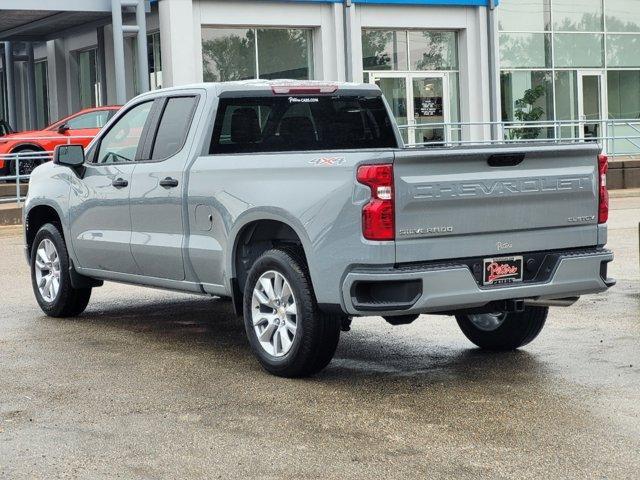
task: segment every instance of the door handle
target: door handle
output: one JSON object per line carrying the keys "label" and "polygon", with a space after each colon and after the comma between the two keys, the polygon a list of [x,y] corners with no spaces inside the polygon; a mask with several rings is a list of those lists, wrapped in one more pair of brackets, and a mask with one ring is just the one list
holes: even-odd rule
{"label": "door handle", "polygon": [[177,187],[179,183],[178,180],[170,177],[167,177],[162,180],[159,183],[160,186],[170,188]]}
{"label": "door handle", "polygon": [[128,186],[128,181],[121,178],[119,178],[117,179],[112,181],[112,186],[116,187],[117,188],[123,188]]}

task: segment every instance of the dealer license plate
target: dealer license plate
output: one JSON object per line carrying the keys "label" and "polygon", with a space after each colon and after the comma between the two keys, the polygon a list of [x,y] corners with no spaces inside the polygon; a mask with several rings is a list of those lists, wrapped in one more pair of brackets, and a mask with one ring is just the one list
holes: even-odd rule
{"label": "dealer license plate", "polygon": [[522,281],[523,277],[523,256],[513,256],[509,257],[490,258],[484,259],[483,282],[484,286],[503,284],[508,284]]}

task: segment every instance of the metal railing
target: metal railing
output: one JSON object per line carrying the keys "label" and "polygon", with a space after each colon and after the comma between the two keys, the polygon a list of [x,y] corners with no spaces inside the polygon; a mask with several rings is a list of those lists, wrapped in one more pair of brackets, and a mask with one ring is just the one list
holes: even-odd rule
{"label": "metal railing", "polygon": [[[559,143],[596,142],[600,144],[603,151],[611,157],[628,156],[640,156],[640,119],[599,119],[595,120],[565,120],[526,122],[441,122],[399,125],[407,147],[445,147],[459,145],[471,145],[517,143]],[[489,140],[493,129],[498,131],[497,139]],[[432,140],[416,141],[422,134],[423,138],[430,136],[436,137]]]}
{"label": "metal railing", "polygon": [[[7,203],[21,203],[26,198],[22,193],[24,185],[28,184],[30,176],[29,172],[38,165],[52,159],[53,155],[53,151],[23,151],[21,152],[0,154],[0,163],[5,164],[0,170],[0,184],[5,185],[10,185],[15,183],[15,195],[4,195],[0,195],[0,204]],[[92,136],[73,136],[69,135],[64,137],[64,144],[84,143],[94,137]],[[20,144],[21,142],[30,143],[34,140],[32,137],[24,137],[12,136],[10,140],[13,143]],[[60,142],[61,136],[38,137],[39,142],[48,140],[53,141]],[[0,136],[0,143],[4,139]]]}

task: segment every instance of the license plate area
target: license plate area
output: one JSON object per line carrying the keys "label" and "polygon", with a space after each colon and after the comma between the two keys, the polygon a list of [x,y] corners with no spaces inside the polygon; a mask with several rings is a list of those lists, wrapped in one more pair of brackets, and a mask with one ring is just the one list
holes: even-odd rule
{"label": "license plate area", "polygon": [[503,285],[522,282],[523,278],[523,256],[512,256],[508,257],[503,257],[487,258],[483,259],[483,286]]}

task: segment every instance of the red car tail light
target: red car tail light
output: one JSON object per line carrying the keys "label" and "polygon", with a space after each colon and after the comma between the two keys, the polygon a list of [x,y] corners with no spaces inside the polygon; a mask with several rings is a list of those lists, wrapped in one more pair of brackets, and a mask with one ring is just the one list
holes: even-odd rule
{"label": "red car tail light", "polygon": [[604,154],[600,154],[598,157],[599,187],[599,200],[598,223],[607,223],[609,212],[609,196],[606,184],[606,176],[608,169],[608,157]]}
{"label": "red car tail light", "polygon": [[386,241],[395,239],[395,222],[393,180],[393,166],[390,164],[381,164],[379,165],[363,165],[358,168],[357,175],[357,181],[370,187],[371,191],[371,198],[367,204],[363,207],[362,214],[362,227],[363,235],[366,239],[371,240]]}

